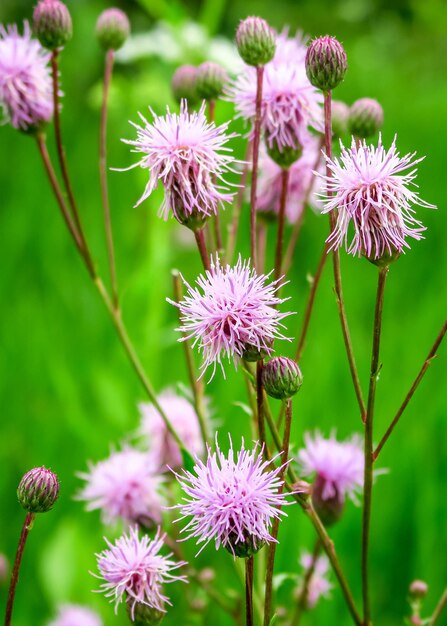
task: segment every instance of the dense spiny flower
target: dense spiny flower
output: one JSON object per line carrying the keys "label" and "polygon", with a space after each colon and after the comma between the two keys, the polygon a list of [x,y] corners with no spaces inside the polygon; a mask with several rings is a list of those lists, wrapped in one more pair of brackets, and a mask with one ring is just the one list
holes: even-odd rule
{"label": "dense spiny flower", "polygon": [[[300,36],[289,43],[284,34],[280,40],[274,59],[265,66],[262,99],[262,127],[268,148],[276,148],[280,151],[287,149],[297,149],[308,140],[308,126],[322,130],[321,93],[311,85],[306,75],[304,61],[306,50]],[[257,83],[255,68],[247,67],[227,90],[228,98],[234,101],[238,115],[251,122],[255,118]],[[290,53],[295,49],[296,55]]]}
{"label": "dense spiny flower", "polygon": [[138,523],[145,526],[160,522],[163,503],[158,491],[161,483],[161,478],[156,475],[158,468],[146,453],[127,447],[121,451],[114,452],[106,459],[90,467],[88,472],[79,474],[80,478],[86,481],[86,485],[79,494],[78,499],[87,501],[87,510],[101,509],[103,523],[110,524],[122,519],[128,523]]}
{"label": "dense spiny flower", "polygon": [[270,274],[258,276],[255,270],[250,267],[249,261],[243,261],[240,256],[236,266],[222,267],[218,258],[211,262],[211,269],[199,276],[194,287],[185,282],[188,289],[187,295],[178,303],[169,301],[180,309],[182,325],[178,330],[187,333],[185,339],[194,339],[193,346],[198,345],[203,357],[202,370],[213,364],[213,376],[218,363],[223,371],[222,358],[233,359],[236,366],[238,357],[242,358],[249,349],[270,354],[272,350],[272,343],[275,338],[286,339],[278,329],[284,325],[280,321],[291,313],[280,313],[275,307],[286,300],[278,298],[276,294],[281,285],[280,279],[267,284]]}
{"label": "dense spiny flower", "polygon": [[[179,468],[183,462],[179,447],[167,429],[165,423],[153,405],[148,403],[141,403],[139,407],[142,419],[140,430],[147,440],[149,445],[149,454],[155,466],[163,471],[169,468]],[[191,403],[183,397],[176,394],[171,390],[166,390],[159,395],[158,400],[164,412],[168,415],[172,424],[185,446],[192,454],[200,456],[204,453],[204,447],[198,422],[197,416]]]}
{"label": "dense spiny flower", "polygon": [[106,539],[108,548],[96,555],[98,567],[100,573],[98,577],[104,580],[100,590],[115,603],[115,612],[122,601],[126,601],[130,609],[131,618],[134,619],[134,610],[137,603],[142,604],[161,612],[166,612],[165,604],[171,605],[169,599],[163,592],[163,585],[177,581],[186,581],[186,577],[175,575],[173,571],[186,564],[184,561],[176,562],[171,559],[172,554],[163,556],[159,553],[164,544],[165,535],[161,535],[159,529],[153,541],[146,535],[139,537],[137,527],[130,529],[128,534],[124,534],[112,544]]}
{"label": "dense spiny flower", "polygon": [[323,500],[338,499],[342,504],[347,496],[355,500],[355,494],[363,487],[364,456],[360,437],[354,436],[349,440],[342,442],[338,442],[333,433],[327,440],[317,431],[313,437],[308,432],[305,436],[306,447],[300,450],[297,458],[302,470],[303,476],[315,475],[316,479],[315,484],[321,485],[321,496]]}
{"label": "dense spiny flower", "polygon": [[[300,218],[306,201],[313,202],[311,191],[316,181],[314,173],[319,157],[319,141],[311,137],[305,144],[302,156],[289,167],[289,180],[285,211],[287,219],[293,224]],[[256,208],[259,212],[279,214],[282,185],[282,168],[273,161],[263,149],[260,156],[258,190]]]}
{"label": "dense spiny flower", "polygon": [[48,626],[102,626],[102,621],[98,615],[93,611],[85,607],[77,605],[62,605],[59,609],[56,619],[51,622]]}
{"label": "dense spiny flower", "polygon": [[[306,608],[310,609],[314,608],[318,601],[322,597],[327,597],[332,586],[327,578],[329,573],[329,561],[326,555],[320,555],[316,560],[313,573],[308,583],[308,588],[306,600]],[[300,558],[300,563],[305,571],[309,570],[312,565],[313,557],[305,551]],[[302,589],[298,589],[298,595],[301,594]]]}
{"label": "dense spiny flower", "polygon": [[226,134],[229,122],[217,127],[213,122],[208,122],[205,115],[205,103],[198,112],[188,113],[186,101],[182,101],[180,114],[171,113],[168,107],[166,117],[158,116],[151,111],[154,119],[152,125],[141,115],[143,126],[134,125],[137,130],[137,140],[122,140],[135,147],[133,151],[144,154],[140,162],[131,167],[139,166],[150,171],[149,181],[142,196],[136,206],[148,198],[161,181],[165,191],[165,198],[160,211],[166,220],[170,211],[182,224],[195,214],[206,216],[216,214],[219,207],[232,200],[234,193],[220,183],[226,184],[223,175],[232,170],[231,166],[235,160],[226,144],[236,134]]}
{"label": "dense spiny flower", "polygon": [[266,542],[276,541],[270,534],[270,527],[274,519],[286,514],[280,509],[287,502],[280,488],[283,483],[279,476],[281,468],[276,468],[273,463],[274,459],[264,462],[262,451],[257,443],[252,451],[245,450],[243,441],[240,451],[234,452],[232,445],[227,456],[220,451],[216,437],[216,453],[209,449],[206,464],[197,458],[193,472],[183,471],[183,475],[177,477],[186,497],[182,503],[176,506],[181,512],[180,520],[190,517],[192,518],[181,531],[187,533],[186,538],[197,538],[197,545],[204,544],[200,551],[211,541],[215,542],[216,550],[222,545],[235,555],[245,555],[246,549],[256,551]]}
{"label": "dense spiny flower", "polygon": [[[325,203],[324,212],[338,210],[337,222],[334,230],[328,238],[331,248],[338,248],[344,243],[348,252],[358,256],[362,254],[372,259],[379,259],[385,254],[391,255],[402,252],[405,247],[409,247],[405,237],[411,237],[417,240],[421,239],[425,228],[414,216],[413,204],[430,208],[435,208],[421,199],[418,194],[410,189],[416,177],[415,165],[423,159],[414,159],[415,153],[399,156],[394,139],[389,151],[384,150],[380,136],[378,146],[368,146],[364,140],[358,147],[353,139],[351,149],[346,149],[341,143],[341,156],[332,160],[325,156],[331,177],[320,175],[327,185],[327,191],[332,192],[332,196],[321,195]],[[352,221],[355,233],[352,242],[348,245],[348,228]],[[403,174],[408,168],[413,168],[410,172]]]}
{"label": "dense spiny flower", "polygon": [[53,102],[52,81],[49,67],[50,53],[43,49],[39,42],[32,39],[29,24],[25,22],[23,36],[18,33],[17,26],[13,25],[6,28],[0,24],[0,106],[6,119],[16,129],[26,130],[35,128],[51,119],[53,114]]}

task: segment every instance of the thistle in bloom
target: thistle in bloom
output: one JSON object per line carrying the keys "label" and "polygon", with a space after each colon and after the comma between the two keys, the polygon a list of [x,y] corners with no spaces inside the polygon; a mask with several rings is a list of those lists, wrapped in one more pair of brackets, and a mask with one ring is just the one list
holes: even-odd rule
{"label": "thistle in bloom", "polygon": [[275,468],[273,463],[276,458],[264,462],[262,450],[257,443],[252,451],[245,450],[243,440],[241,449],[235,453],[232,442],[227,456],[221,451],[216,438],[216,449],[214,453],[209,449],[206,463],[197,459],[193,472],[184,471],[177,478],[186,496],[181,504],[176,506],[181,512],[180,520],[191,517],[190,521],[181,531],[186,534],[186,539],[197,538],[197,545],[204,544],[199,552],[212,540],[217,550],[222,545],[235,556],[246,557],[260,549],[264,543],[276,541],[270,534],[270,527],[274,519],[286,514],[280,508],[288,502],[281,490],[283,482],[279,476],[282,468]]}
{"label": "thistle in bloom", "polygon": [[[149,444],[149,454],[155,467],[164,471],[168,468],[179,468],[183,462],[179,447],[167,430],[166,425],[153,405],[148,403],[140,403],[139,408],[142,420],[140,430]],[[185,446],[192,454],[200,456],[205,452],[197,416],[192,405],[183,397],[176,394],[171,390],[166,390],[159,395],[158,400],[164,412],[168,415],[171,422]]]}
{"label": "thistle in bloom", "polygon": [[232,200],[234,193],[230,191],[223,175],[233,170],[231,165],[236,162],[230,150],[226,145],[236,134],[226,134],[229,122],[217,127],[206,119],[204,103],[198,112],[188,113],[186,101],[182,101],[179,114],[171,113],[168,107],[166,117],[158,116],[151,110],[154,120],[151,124],[140,114],[143,125],[133,124],[137,131],[137,140],[122,140],[135,148],[134,152],[144,154],[140,161],[128,170],[138,166],[149,170],[149,180],[144,192],[136,206],[148,198],[161,181],[165,191],[165,198],[160,211],[165,220],[171,211],[179,222],[193,228],[200,226],[207,217],[217,213],[219,207]]}
{"label": "thistle in bloom", "polygon": [[124,534],[112,544],[106,539],[108,548],[96,555],[99,572],[98,578],[103,579],[100,590],[115,603],[115,612],[122,601],[127,603],[131,618],[134,619],[136,605],[144,605],[158,612],[166,613],[165,604],[172,605],[168,597],[164,594],[163,585],[177,581],[186,582],[186,577],[174,574],[175,570],[187,563],[183,561],[176,562],[170,558],[173,553],[163,556],[160,552],[164,544],[165,535],[161,535],[159,528],[153,541],[146,535],[139,537],[137,527],[130,529],[128,534]]}
{"label": "thistle in bloom", "polygon": [[35,129],[51,120],[53,113],[53,97],[52,80],[49,67],[50,53],[43,49],[39,42],[32,39],[29,24],[25,22],[23,35],[19,34],[17,26],[13,25],[6,28],[0,24],[0,109],[3,113],[4,118],[15,128],[25,131]]}
{"label": "thistle in bloom", "polygon": [[73,605],[62,605],[59,609],[56,618],[48,626],[103,626],[102,620],[100,618],[95,612],[85,607],[77,605]]}
{"label": "thistle in bloom", "polygon": [[327,440],[318,432],[313,436],[308,433],[304,436],[306,447],[300,450],[297,458],[303,476],[315,476],[312,492],[312,498],[315,508],[326,524],[333,523],[339,519],[347,496],[354,500],[357,492],[361,490],[363,485],[364,460],[363,447],[359,437],[354,436],[349,440],[342,442],[338,442],[333,433]]}
{"label": "thistle in bloom", "polygon": [[[309,581],[306,600],[306,608],[310,609],[314,608],[321,597],[327,597],[332,587],[332,586],[328,579],[329,571],[330,567],[328,558],[324,555],[317,557],[314,567],[314,571]],[[306,552],[301,555],[300,563],[305,571],[309,570],[312,565],[313,557],[308,553]],[[298,598],[301,594],[300,587],[297,592]]]}
{"label": "thistle in bloom", "polygon": [[180,309],[182,325],[179,329],[187,336],[179,340],[193,339],[193,346],[198,345],[203,357],[202,370],[212,365],[214,375],[217,363],[221,366],[224,374],[222,358],[232,359],[236,366],[238,357],[253,360],[252,354],[259,355],[254,360],[272,352],[272,344],[275,338],[286,339],[279,330],[283,325],[280,321],[291,313],[279,313],[276,306],[285,301],[275,294],[281,286],[280,279],[267,284],[270,274],[258,276],[255,270],[250,267],[249,261],[243,261],[240,257],[235,267],[222,267],[217,256],[211,263],[211,269],[198,277],[195,288],[185,282],[188,292],[180,303],[168,300]]}
{"label": "thistle in bloom", "polygon": [[87,502],[87,511],[100,509],[103,522],[110,525],[121,519],[130,524],[137,523],[144,526],[150,526],[161,522],[163,502],[159,492],[162,479],[157,475],[158,467],[154,465],[148,454],[126,446],[122,451],[112,453],[110,457],[90,467],[88,472],[80,473],[79,477],[86,481],[86,485],[76,498]]}
{"label": "thistle in bloom", "polygon": [[[391,258],[401,253],[405,247],[409,249],[408,236],[419,241],[425,228],[414,216],[415,212],[411,205],[417,205],[429,208],[436,208],[421,199],[417,193],[411,189],[416,177],[415,165],[423,159],[415,159],[415,153],[400,156],[394,140],[389,150],[385,150],[380,136],[378,146],[368,145],[363,141],[358,147],[353,139],[350,149],[346,149],[341,143],[341,156],[332,160],[325,157],[331,173],[330,177],[319,174],[326,183],[328,191],[332,192],[332,196],[321,195],[325,205],[323,212],[337,210],[338,214],[335,229],[328,238],[331,248],[338,248],[344,243],[348,253],[355,255],[364,255],[371,260],[378,261],[386,255]],[[348,244],[348,230],[351,222],[354,228],[353,240]],[[410,172],[402,173],[411,168]]]}

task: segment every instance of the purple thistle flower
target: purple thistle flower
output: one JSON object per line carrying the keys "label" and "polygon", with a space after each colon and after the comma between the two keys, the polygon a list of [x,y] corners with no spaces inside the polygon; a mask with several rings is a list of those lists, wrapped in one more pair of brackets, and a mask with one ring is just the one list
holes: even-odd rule
{"label": "purple thistle flower", "polygon": [[[306,49],[301,37],[290,40],[283,34],[279,39],[275,58],[264,66],[264,74],[262,104],[262,127],[268,147],[282,151],[287,148],[298,149],[307,142],[309,136],[308,126],[322,131],[321,93],[311,85],[306,75],[304,60]],[[234,102],[238,116],[250,121],[255,118],[257,84],[256,69],[248,66],[235,80],[227,90],[228,99]]]}
{"label": "purple thistle flower", "polygon": [[115,602],[115,613],[119,604],[124,601],[128,603],[132,620],[134,619],[135,604],[142,604],[161,612],[166,612],[165,604],[172,605],[168,597],[163,592],[163,585],[177,581],[187,582],[185,576],[178,576],[172,572],[187,563],[183,561],[177,562],[171,559],[172,553],[163,556],[159,553],[164,544],[165,535],[161,535],[159,528],[153,541],[146,535],[139,537],[137,527],[129,529],[129,534],[124,534],[112,544],[105,538],[108,548],[96,555],[98,567],[100,574],[98,578],[105,580],[99,591]]}
{"label": "purple thistle flower", "polygon": [[16,25],[5,27],[0,24],[0,107],[6,119],[16,129],[27,130],[49,121],[53,114],[53,99],[52,80],[49,67],[50,53],[43,49],[39,42],[32,39],[29,24],[24,22],[24,34],[20,35]]}
{"label": "purple thistle flower", "polygon": [[76,499],[87,501],[87,511],[100,509],[103,522],[107,524],[111,524],[121,519],[130,524],[138,523],[145,526],[160,523],[162,513],[163,501],[159,493],[162,478],[156,475],[158,470],[148,454],[126,446],[122,451],[114,452],[106,459],[90,466],[89,471],[78,476],[87,482]]}
{"label": "purple thistle flower", "polygon": [[67,604],[59,607],[57,617],[48,626],[103,626],[102,620],[100,618],[95,612],[85,607],[78,605]]}
{"label": "purple thistle flower", "polygon": [[[145,437],[149,444],[149,454],[155,467],[165,472],[168,466],[172,468],[182,467],[183,461],[179,447],[168,431],[164,422],[152,404],[142,402],[139,406],[142,419],[140,431]],[[158,398],[161,407],[169,417],[172,424],[186,447],[192,454],[200,456],[205,452],[197,416],[191,403],[183,397],[168,389],[161,393]]]}
{"label": "purple thistle flower", "polygon": [[355,435],[349,440],[342,442],[337,441],[333,432],[327,440],[320,433],[316,432],[314,436],[306,433],[304,438],[306,447],[299,451],[297,459],[301,467],[303,476],[316,475],[316,483],[320,488],[320,495],[323,500],[337,499],[343,504],[346,495],[355,501],[355,495],[363,486],[364,459],[363,446],[359,437]]}
{"label": "purple thistle flower", "polygon": [[194,338],[193,346],[198,345],[203,357],[202,370],[213,364],[213,378],[217,364],[221,365],[224,376],[222,357],[226,357],[237,365],[237,357],[242,358],[247,350],[256,350],[268,354],[272,353],[272,344],[275,338],[288,339],[280,333],[281,320],[292,313],[280,313],[275,307],[286,300],[277,297],[276,293],[281,286],[281,279],[266,284],[270,274],[258,276],[255,270],[250,267],[250,263],[239,258],[236,266],[222,268],[218,257],[211,261],[211,269],[198,277],[195,288],[184,281],[189,291],[180,303],[168,300],[180,309],[182,325],[178,330],[187,334],[184,340]]}
{"label": "purple thistle flower", "polygon": [[[306,600],[306,608],[310,609],[314,608],[321,597],[327,597],[333,585],[329,582],[328,577],[330,567],[328,558],[324,555],[320,555],[316,560],[313,573],[309,581]],[[309,553],[304,552],[300,559],[300,563],[305,571],[309,570],[312,564],[313,558]],[[301,588],[298,588],[297,592],[298,598],[301,593]]]}
{"label": "purple thistle flower", "polygon": [[286,514],[281,509],[282,505],[289,504],[281,490],[283,483],[279,476],[282,468],[275,468],[273,463],[276,458],[264,462],[262,450],[257,443],[252,451],[245,450],[243,439],[241,450],[235,454],[230,438],[230,449],[227,457],[220,451],[216,436],[216,450],[214,454],[208,447],[208,457],[206,463],[197,459],[192,473],[184,470],[182,475],[175,474],[186,496],[181,503],[172,508],[179,508],[182,514],[178,521],[190,517],[191,519],[181,532],[187,533],[185,539],[197,538],[197,545],[204,544],[198,553],[211,541],[215,542],[216,549],[223,546],[235,555],[243,556],[262,547],[263,543],[276,541],[268,531],[274,519]]}
{"label": "purple thistle flower", "polygon": [[[413,204],[429,208],[436,208],[421,199],[418,194],[410,189],[416,177],[415,165],[423,159],[415,159],[415,153],[400,157],[396,147],[396,136],[388,152],[383,146],[380,135],[378,145],[367,145],[365,141],[356,146],[356,141],[352,140],[351,148],[346,149],[341,142],[341,156],[332,160],[325,157],[332,176],[330,177],[318,174],[326,183],[328,192],[332,192],[332,196],[320,194],[325,204],[323,212],[338,210],[336,226],[328,239],[332,248],[338,248],[344,243],[348,253],[355,255],[364,255],[372,259],[379,259],[385,254],[401,253],[405,247],[409,248],[406,238],[421,239],[425,228],[414,216]],[[351,221],[355,232],[351,244],[348,243],[348,229]],[[403,174],[408,168],[413,168],[410,172]]]}
{"label": "purple thistle flower", "polygon": [[[318,158],[319,148],[319,141],[312,136],[304,145],[302,156],[290,166],[288,192],[286,202],[286,216],[289,222],[293,224],[300,218],[308,195],[309,202],[313,202],[312,194],[309,194],[309,186],[314,187],[316,179],[313,171]],[[255,208],[262,213],[270,213],[279,214],[282,183],[282,168],[270,158],[264,148],[260,155],[258,187],[258,195]]]}
{"label": "purple thistle flower", "polygon": [[136,206],[148,198],[161,181],[165,191],[165,198],[160,210],[161,215],[166,219],[171,211],[177,220],[183,223],[190,217],[198,214],[205,217],[216,213],[219,207],[232,200],[234,192],[230,192],[223,177],[225,173],[234,171],[231,166],[236,162],[226,143],[237,134],[226,134],[230,122],[217,126],[206,119],[204,102],[198,112],[187,112],[187,102],[183,99],[179,114],[171,113],[168,107],[166,117],[158,116],[151,110],[154,120],[152,124],[139,114],[144,126],[139,126],[131,122],[137,131],[137,140],[122,140],[135,148],[133,152],[144,154],[139,162],[127,169],[131,169],[138,166],[149,170],[149,180],[144,192]]}

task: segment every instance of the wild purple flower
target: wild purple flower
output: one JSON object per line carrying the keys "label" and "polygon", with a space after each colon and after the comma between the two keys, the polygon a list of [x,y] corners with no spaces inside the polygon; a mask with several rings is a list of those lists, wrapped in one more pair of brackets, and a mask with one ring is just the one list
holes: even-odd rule
{"label": "wild purple flower", "polygon": [[[302,156],[289,167],[289,183],[286,204],[286,216],[289,222],[293,224],[300,218],[306,201],[312,202],[312,194],[309,189],[314,187],[315,180],[314,170],[318,159],[319,149],[319,141],[312,137],[304,144]],[[256,209],[263,213],[279,213],[282,184],[282,168],[270,158],[264,148],[260,155],[258,190]]]}
{"label": "wild purple flower", "polygon": [[[322,131],[321,93],[311,85],[306,75],[304,61],[306,50],[301,38],[289,40],[283,35],[279,40],[277,51],[273,60],[265,65],[264,70],[262,105],[262,127],[268,148],[277,148],[280,152],[287,148],[297,149],[305,143],[309,137],[308,126]],[[235,103],[237,114],[250,122],[255,118],[257,85],[256,68],[246,67],[227,90],[227,97]]]}
{"label": "wild purple flower", "polygon": [[67,604],[59,607],[57,617],[48,626],[102,626],[102,621],[99,616],[93,611],[85,607],[77,605]]}
{"label": "wild purple flower", "polygon": [[[309,581],[306,602],[306,607],[310,609],[314,608],[321,597],[327,597],[332,588],[331,584],[327,578],[329,573],[330,566],[329,561],[326,555],[320,555],[316,560],[313,573]],[[300,564],[306,572],[311,567],[313,559],[309,553],[304,552],[300,559]],[[298,594],[301,594],[301,589],[298,589]]]}
{"label": "wild purple flower", "polygon": [[304,436],[306,447],[299,451],[297,459],[300,465],[303,476],[315,475],[315,484],[319,485],[322,500],[338,499],[342,504],[347,496],[355,500],[355,494],[363,487],[364,455],[360,437],[355,435],[349,440],[342,442],[337,441],[333,432],[327,440],[317,431],[313,436],[307,432]]}
{"label": "wild purple flower", "polygon": [[[396,137],[387,152],[379,135],[378,146],[368,145],[363,141],[357,146],[353,138],[351,148],[346,149],[341,142],[341,156],[332,160],[325,157],[331,173],[331,178],[320,174],[332,196],[320,194],[325,204],[323,212],[338,210],[336,226],[328,239],[332,248],[338,248],[344,243],[348,253],[356,255],[363,254],[372,259],[379,259],[385,254],[393,255],[396,251],[400,253],[405,247],[409,248],[407,237],[419,240],[425,228],[414,216],[415,212],[411,205],[436,208],[420,198],[417,192],[411,190],[411,185],[415,185],[416,171],[415,165],[423,159],[414,159],[415,153],[400,156],[396,148]],[[354,237],[349,245],[348,241],[348,231],[351,221],[354,228]],[[410,173],[402,173],[412,167]]]}
{"label": "wild purple flower", "polygon": [[166,117],[158,116],[151,110],[154,120],[151,124],[139,113],[144,126],[139,126],[131,122],[137,131],[137,140],[122,140],[135,148],[133,152],[144,154],[140,161],[128,169],[139,166],[149,170],[149,180],[144,192],[136,206],[148,198],[161,181],[165,191],[165,198],[160,210],[165,220],[171,211],[178,221],[184,223],[191,216],[197,214],[204,216],[216,214],[219,207],[232,200],[234,192],[230,192],[224,179],[224,174],[233,170],[231,165],[236,161],[226,143],[237,134],[226,134],[230,122],[217,126],[206,119],[204,103],[198,112],[188,112],[187,103],[183,99],[179,115],[167,109]]}
{"label": "wild purple flower", "polygon": [[6,28],[0,24],[0,107],[6,120],[10,122],[14,128],[24,130],[36,127],[52,119],[53,109],[52,80],[49,67],[50,53],[43,49],[39,42],[32,39],[29,24],[25,21],[23,35],[19,34],[17,26],[11,25]]}
{"label": "wild purple flower", "polygon": [[162,480],[157,474],[158,468],[147,453],[136,450],[126,446],[122,451],[114,452],[106,459],[90,466],[89,471],[85,473],[80,473],[79,477],[86,481],[86,485],[76,498],[87,502],[87,510],[100,509],[103,522],[107,524],[111,524],[121,519],[130,524],[138,523],[145,526],[160,523],[163,504],[159,491]]}
{"label": "wild purple flower", "polygon": [[291,313],[280,313],[275,306],[285,301],[277,297],[276,293],[281,285],[280,279],[267,284],[270,274],[258,276],[255,270],[250,267],[249,261],[243,261],[240,257],[235,267],[228,266],[223,268],[217,256],[211,263],[211,269],[198,277],[195,288],[184,281],[189,291],[180,303],[169,301],[180,309],[182,325],[178,330],[186,333],[186,339],[193,339],[193,346],[198,345],[203,357],[202,369],[205,370],[208,366],[213,365],[213,377],[218,363],[223,371],[222,358],[233,359],[236,366],[238,357],[242,358],[247,350],[263,351],[267,354],[272,353],[272,343],[275,338],[286,339],[278,329],[283,326],[280,321]]}
{"label": "wild purple flower", "polygon": [[131,617],[134,619],[135,604],[142,604],[161,612],[166,612],[165,604],[172,605],[168,598],[163,591],[163,585],[177,581],[187,582],[185,576],[179,576],[173,573],[177,569],[187,563],[183,561],[176,562],[170,558],[172,553],[164,556],[159,553],[164,544],[165,535],[161,535],[159,528],[153,541],[146,535],[139,537],[137,527],[130,529],[128,534],[124,534],[112,544],[105,538],[108,548],[96,555],[98,567],[100,573],[98,577],[105,581],[101,586],[100,591],[105,593],[105,596],[115,602],[115,613],[119,604],[124,601],[129,605]]}
{"label": "wild purple flower", "polygon": [[[180,449],[168,431],[164,422],[152,404],[146,403],[140,403],[139,408],[142,419],[140,431],[144,436],[149,445],[149,454],[155,467],[164,471],[168,468],[179,468],[183,463]],[[183,397],[168,389],[161,393],[158,398],[159,402],[185,446],[192,454],[200,456],[204,453],[204,447],[197,416],[191,403]]]}
{"label": "wild purple flower", "polygon": [[241,449],[235,454],[231,441],[228,456],[220,451],[216,436],[216,453],[209,449],[206,463],[197,459],[192,473],[184,470],[182,475],[176,476],[187,497],[177,507],[181,513],[180,521],[191,516],[191,519],[181,532],[186,533],[186,539],[197,538],[197,545],[204,544],[199,552],[212,540],[217,550],[222,545],[235,555],[243,556],[260,548],[264,542],[277,541],[270,535],[270,527],[274,519],[286,514],[280,508],[288,502],[280,489],[283,483],[279,476],[281,468],[275,468],[272,460],[264,461],[262,451],[257,443],[252,451],[245,450],[243,440]]}

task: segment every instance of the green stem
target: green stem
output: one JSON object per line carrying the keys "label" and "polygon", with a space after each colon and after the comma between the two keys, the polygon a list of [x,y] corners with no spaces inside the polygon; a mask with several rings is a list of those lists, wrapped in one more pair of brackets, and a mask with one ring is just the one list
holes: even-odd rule
{"label": "green stem", "polygon": [[254,626],[253,615],[253,587],[254,565],[254,558],[255,557],[251,556],[245,559],[245,578],[246,600],[246,626]]}
{"label": "green stem", "polygon": [[252,175],[250,195],[250,247],[252,267],[257,268],[256,223],[256,213],[257,183],[259,152],[261,132],[262,98],[263,86],[264,66],[256,66],[257,83],[256,98],[256,109],[254,125],[252,161]]}
{"label": "green stem", "polygon": [[447,588],[446,588],[443,593],[430,619],[428,623],[428,626],[435,626],[437,623],[440,617],[443,610],[447,604]]}
{"label": "green stem", "polygon": [[385,285],[389,267],[385,266],[379,269],[373,332],[373,339],[368,397],[365,421],[364,460],[363,513],[362,518],[362,564],[361,568],[364,626],[369,626],[371,622],[371,617],[369,593],[369,580],[368,565],[370,530],[372,495],[373,471],[373,423],[376,389],[379,372],[379,356]]}
{"label": "green stem", "polygon": [[268,458],[268,454],[266,436],[264,416],[264,392],[262,380],[263,359],[259,359],[256,364],[256,387],[257,409],[258,430],[260,443],[263,447],[263,451],[265,458]]}
{"label": "green stem", "polygon": [[275,269],[274,273],[275,281],[279,279],[281,275],[282,261],[284,238],[285,216],[287,196],[289,181],[289,169],[283,169],[281,173],[281,188],[280,203],[278,219],[278,223],[277,238],[275,256]]}
{"label": "green stem", "polygon": [[8,594],[5,616],[4,626],[10,626],[14,602],[16,589],[19,577],[19,573],[24,550],[29,532],[31,530],[35,516],[35,514],[28,512],[25,518],[22,528],[17,550],[10,583]]}
{"label": "green stem", "polygon": [[301,618],[307,606],[309,590],[309,586],[314,573],[316,565],[321,548],[321,543],[319,539],[317,539],[315,545],[310,565],[307,569],[305,573],[302,586],[296,606],[295,612],[292,619],[291,626],[298,626]]}
{"label": "green stem", "polygon": [[203,229],[197,229],[199,230],[194,230],[194,234],[201,259],[205,270],[210,270],[210,261],[208,253]]}

